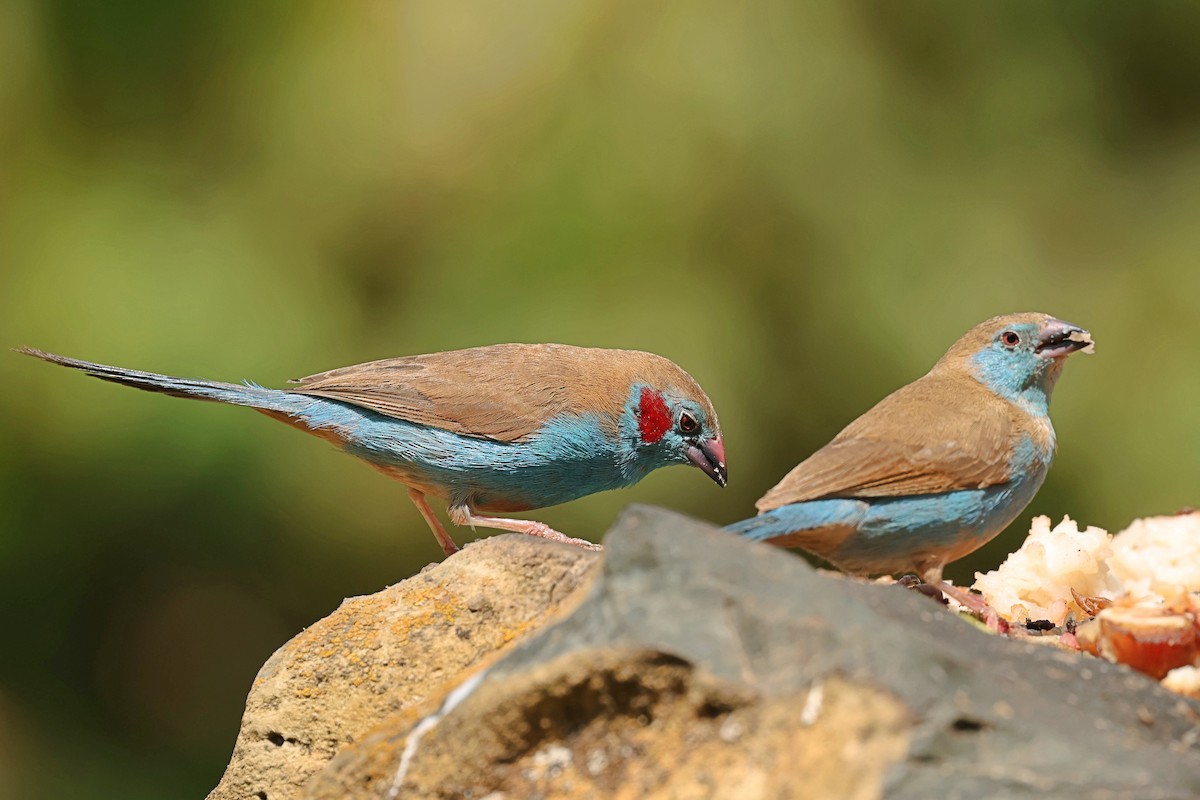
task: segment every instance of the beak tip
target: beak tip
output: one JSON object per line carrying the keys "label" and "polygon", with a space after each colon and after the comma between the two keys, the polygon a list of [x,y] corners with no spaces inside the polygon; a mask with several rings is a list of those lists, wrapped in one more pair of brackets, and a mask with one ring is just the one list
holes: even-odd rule
{"label": "beak tip", "polygon": [[686,459],[706,474],[721,488],[725,488],[728,481],[728,476],[723,446],[719,439],[715,439],[708,442],[693,444],[686,449],[685,453]]}

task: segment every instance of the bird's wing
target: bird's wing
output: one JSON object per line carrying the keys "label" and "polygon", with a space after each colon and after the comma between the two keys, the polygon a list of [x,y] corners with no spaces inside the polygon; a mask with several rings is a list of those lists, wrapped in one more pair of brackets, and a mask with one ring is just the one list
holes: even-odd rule
{"label": "bird's wing", "polygon": [[760,512],[792,503],[824,498],[873,498],[943,493],[960,489],[981,488],[1007,482],[1014,438],[1018,427],[1013,415],[1021,411],[972,379],[928,375],[889,396],[845,429],[838,437],[792,470],[782,481],[757,502]]}
{"label": "bird's wing", "polygon": [[509,442],[526,439],[552,418],[570,409],[570,398],[570,359],[553,359],[543,345],[500,345],[448,352],[387,359],[341,368],[300,379],[291,391],[349,403],[383,415],[460,434]]}
{"label": "bird's wing", "polygon": [[565,414],[595,414],[605,431],[615,436],[619,414],[635,379],[658,382],[683,371],[665,359],[643,352],[585,348],[553,344],[504,344],[364,363],[302,378],[293,392],[347,402],[387,416],[471,436],[510,442],[527,440],[548,421]]}

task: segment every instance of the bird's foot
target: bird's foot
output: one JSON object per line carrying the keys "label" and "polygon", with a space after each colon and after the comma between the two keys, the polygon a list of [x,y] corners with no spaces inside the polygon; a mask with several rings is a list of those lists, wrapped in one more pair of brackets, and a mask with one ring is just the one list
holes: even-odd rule
{"label": "bird's foot", "polygon": [[982,596],[940,580],[930,583],[944,594],[953,599],[984,622],[988,629],[994,633],[1001,634],[1007,634],[1009,630],[1008,622],[1000,617],[994,608],[984,600]]}
{"label": "bird's foot", "polygon": [[567,536],[544,523],[532,520],[477,516],[467,508],[459,506],[449,510],[452,521],[456,524],[483,527],[516,532],[560,542],[595,551],[603,550],[602,546],[586,540]]}
{"label": "bird's foot", "polygon": [[896,583],[925,595],[945,605],[947,597],[952,598],[971,613],[981,619],[991,632],[1001,634],[1007,634],[1010,626],[981,596],[949,583],[939,578],[928,576],[924,583],[914,575],[904,575]]}
{"label": "bird's foot", "polygon": [[936,585],[924,582],[914,575],[904,575],[896,581],[897,584],[909,589],[913,590],[928,597],[936,602],[946,605],[947,601],[943,593]]}
{"label": "bird's foot", "polygon": [[570,537],[541,522],[520,520],[516,522],[528,523],[520,528],[513,528],[513,530],[531,535],[580,547],[588,550],[599,551],[603,549],[601,545],[579,538]]}

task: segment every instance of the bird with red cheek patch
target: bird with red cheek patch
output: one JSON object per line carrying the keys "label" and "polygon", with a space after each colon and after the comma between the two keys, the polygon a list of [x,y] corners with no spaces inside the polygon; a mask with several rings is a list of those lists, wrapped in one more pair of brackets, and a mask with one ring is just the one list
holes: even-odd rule
{"label": "bird with red cheek patch", "polygon": [[727,479],[724,448],[715,409],[697,382],[670,360],[646,352],[587,348],[553,344],[509,344],[375,361],[313,375],[284,390],[181,378],[102,365],[21,347],[21,352],[113,382],[164,394],[246,406],[327,440],[402,483],[448,556],[458,548],[428,504],[427,495],[445,500],[453,523],[519,532],[588,547],[597,545],[565,536],[539,521],[483,515],[522,511],[558,504],[600,491],[633,485],[658,467],[681,463],[696,466],[722,487]]}

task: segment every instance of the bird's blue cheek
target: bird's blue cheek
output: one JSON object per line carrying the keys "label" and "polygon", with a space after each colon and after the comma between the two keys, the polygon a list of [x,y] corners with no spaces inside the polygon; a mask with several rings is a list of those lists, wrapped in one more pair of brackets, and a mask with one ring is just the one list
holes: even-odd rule
{"label": "bird's blue cheek", "polygon": [[622,419],[619,429],[618,457],[624,469],[643,477],[658,468],[674,464],[688,463],[684,455],[685,444],[681,435],[675,430],[669,430],[658,440],[652,443],[643,442],[634,414],[627,414]]}
{"label": "bird's blue cheek", "polygon": [[989,347],[982,350],[973,357],[972,362],[978,379],[986,386],[1001,396],[1012,400],[1020,391],[1028,374],[1017,354],[1002,352],[993,347]]}
{"label": "bird's blue cheek", "polygon": [[688,459],[683,455],[687,445],[681,435],[669,433],[657,444],[653,452],[649,457],[662,464],[685,463]]}
{"label": "bird's blue cheek", "polygon": [[1043,416],[1048,415],[1048,405],[1053,382],[1046,361],[1027,351],[1010,352],[994,347],[989,347],[982,350],[971,359],[976,378],[1000,397],[1018,404],[1028,412]]}

